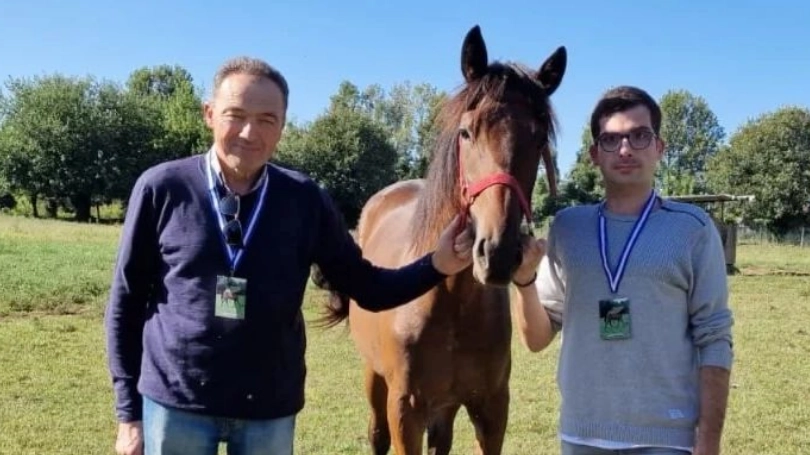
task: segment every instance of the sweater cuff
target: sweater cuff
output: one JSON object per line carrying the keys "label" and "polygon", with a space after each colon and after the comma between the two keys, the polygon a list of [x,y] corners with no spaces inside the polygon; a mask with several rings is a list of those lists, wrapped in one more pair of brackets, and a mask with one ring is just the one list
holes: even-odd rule
{"label": "sweater cuff", "polygon": [[730,370],[733,362],[733,353],[731,345],[727,340],[718,340],[699,349],[700,358],[700,366],[714,366]]}
{"label": "sweater cuff", "polygon": [[116,414],[118,422],[123,423],[129,423],[133,422],[142,421],[142,408],[138,407],[140,408],[134,409],[119,409]]}
{"label": "sweater cuff", "polygon": [[142,420],[143,405],[143,401],[142,397],[135,386],[131,387],[122,387],[117,391],[116,416],[119,422],[132,422]]}

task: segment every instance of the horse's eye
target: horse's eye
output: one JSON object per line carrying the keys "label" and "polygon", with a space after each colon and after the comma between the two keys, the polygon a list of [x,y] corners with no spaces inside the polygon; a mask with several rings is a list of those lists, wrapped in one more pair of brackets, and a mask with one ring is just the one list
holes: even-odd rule
{"label": "horse's eye", "polygon": [[466,140],[470,140],[471,136],[471,135],[468,129],[464,128],[460,128],[459,130],[459,134],[461,137],[462,138]]}

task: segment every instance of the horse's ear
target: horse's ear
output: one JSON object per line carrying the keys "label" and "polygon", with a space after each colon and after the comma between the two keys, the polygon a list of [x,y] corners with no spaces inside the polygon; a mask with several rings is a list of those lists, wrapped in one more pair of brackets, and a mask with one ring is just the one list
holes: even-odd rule
{"label": "horse's ear", "polygon": [[476,25],[467,33],[463,43],[461,59],[461,67],[465,80],[469,83],[485,75],[488,67],[488,58],[486,46],[480,30],[480,26]]}
{"label": "horse's ear", "polygon": [[563,78],[567,65],[567,52],[565,47],[561,46],[543,63],[537,73],[536,77],[545,90],[548,97],[555,92],[559,86]]}

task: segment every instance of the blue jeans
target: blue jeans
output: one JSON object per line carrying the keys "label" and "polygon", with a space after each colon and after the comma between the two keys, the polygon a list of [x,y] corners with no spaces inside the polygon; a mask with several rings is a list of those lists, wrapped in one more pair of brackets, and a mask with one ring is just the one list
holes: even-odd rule
{"label": "blue jeans", "polygon": [[566,441],[562,441],[562,455],[688,455],[689,452],[675,449],[661,448],[645,448],[633,449],[613,450],[603,449],[596,447],[574,444],[570,443]]}
{"label": "blue jeans", "polygon": [[220,442],[226,442],[228,455],[293,455],[295,415],[271,420],[245,420],[224,418],[202,415],[166,407],[143,397],[144,455],[217,455]]}

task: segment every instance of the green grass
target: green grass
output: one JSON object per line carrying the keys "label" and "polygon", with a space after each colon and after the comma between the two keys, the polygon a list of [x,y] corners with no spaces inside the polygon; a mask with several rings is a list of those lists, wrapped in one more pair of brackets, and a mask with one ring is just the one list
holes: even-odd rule
{"label": "green grass", "polygon": [[113,226],[91,225],[52,220],[41,220],[19,217],[0,216],[0,302],[0,317],[16,314],[34,312],[44,312],[62,314],[97,310],[103,306],[112,271],[120,228]]}
{"label": "green grass", "polygon": [[[0,454],[42,455],[111,453],[115,434],[111,389],[107,375],[101,314],[106,297],[119,231],[116,227],[52,222],[0,216],[0,381]],[[724,441],[724,453],[748,455],[772,454],[799,455],[810,445],[810,339],[810,249],[769,245],[741,245],[737,254],[740,273],[730,277],[732,304],[735,314],[736,360]],[[362,387],[360,361],[343,327],[325,331],[309,328],[307,404],[298,421],[296,454],[369,454],[365,438],[367,409]],[[511,407],[505,454],[558,453],[556,430],[558,399],[554,375],[558,345],[558,341],[541,354],[530,354],[515,341]],[[469,454],[474,436],[463,410],[457,419],[454,453]],[[320,295],[312,290],[305,305],[307,319],[313,320]]]}
{"label": "green grass", "polygon": [[768,243],[763,244],[742,244],[738,246],[737,261],[737,266],[745,275],[781,275],[810,277],[810,247],[800,247]]}

